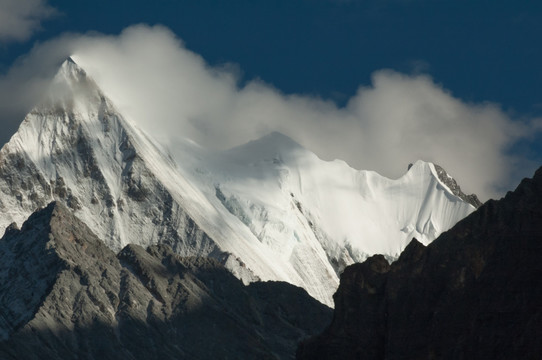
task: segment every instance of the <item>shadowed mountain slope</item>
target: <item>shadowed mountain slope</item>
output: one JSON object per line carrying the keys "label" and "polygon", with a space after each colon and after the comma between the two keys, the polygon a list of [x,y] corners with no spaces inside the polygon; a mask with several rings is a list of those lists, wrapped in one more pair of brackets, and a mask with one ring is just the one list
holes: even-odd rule
{"label": "shadowed mountain slope", "polygon": [[296,343],[301,339],[322,330],[331,317],[331,310],[312,298],[302,289],[286,283],[275,282],[257,283],[245,286],[213,258],[179,257],[166,245],[151,246],[148,251],[137,245],[127,245],[117,256],[62,204],[53,203],[33,214],[20,229],[9,227],[0,244],[0,359],[143,359],[176,358],[205,359],[213,358],[286,359],[294,357]]}

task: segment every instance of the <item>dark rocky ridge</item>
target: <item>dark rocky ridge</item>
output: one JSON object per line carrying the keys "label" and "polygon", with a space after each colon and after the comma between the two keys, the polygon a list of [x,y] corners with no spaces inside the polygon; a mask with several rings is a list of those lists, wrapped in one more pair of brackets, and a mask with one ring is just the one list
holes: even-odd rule
{"label": "dark rocky ridge", "polygon": [[374,256],[364,263],[349,266],[342,275],[340,287],[334,297],[336,306],[333,322],[322,334],[299,344],[297,359],[535,359],[542,355],[542,200],[542,168],[537,171],[532,179],[524,179],[514,192],[510,192],[500,201],[490,200],[427,247],[413,240],[396,262],[389,266],[381,256]]}
{"label": "dark rocky ridge", "polygon": [[331,317],[331,310],[310,297],[304,290],[288,284],[276,282],[256,283],[245,286],[214,259],[195,257],[178,257],[167,245],[153,246],[146,250],[136,245],[128,245],[117,255],[107,247],[62,204],[53,203],[29,217],[20,230],[10,226],[0,243],[0,359],[163,359],[176,358],[199,359],[223,358],[264,359],[292,359],[299,340],[322,330]]}

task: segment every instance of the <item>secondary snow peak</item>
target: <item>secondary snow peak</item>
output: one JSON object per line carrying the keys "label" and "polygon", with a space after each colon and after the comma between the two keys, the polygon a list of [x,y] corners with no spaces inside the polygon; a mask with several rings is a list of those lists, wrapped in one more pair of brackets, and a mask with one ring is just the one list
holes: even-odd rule
{"label": "secondary snow peak", "polygon": [[250,162],[267,159],[273,159],[277,160],[285,156],[291,156],[298,152],[309,152],[293,139],[279,132],[275,131],[268,134],[260,138],[248,142],[248,143],[232,148],[225,153],[230,157],[245,162]]}

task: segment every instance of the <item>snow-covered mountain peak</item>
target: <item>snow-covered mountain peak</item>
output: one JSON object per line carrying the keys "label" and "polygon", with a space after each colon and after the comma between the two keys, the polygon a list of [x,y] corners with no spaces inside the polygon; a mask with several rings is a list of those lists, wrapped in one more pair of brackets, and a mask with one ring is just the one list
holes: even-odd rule
{"label": "snow-covered mountain peak", "polygon": [[87,76],[86,72],[74,61],[72,57],[69,57],[64,60],[59,69],[55,77],[56,78],[64,77],[66,79],[75,80],[88,77]]}
{"label": "snow-covered mountain peak", "polygon": [[[348,264],[365,260],[367,256],[378,253],[386,255],[390,260],[395,259],[414,236],[426,245],[475,208],[456,195],[440,180],[433,164],[420,160],[414,163],[404,175],[397,179],[389,179],[373,171],[357,170],[340,160],[324,161],[283,135],[274,133],[226,152],[220,160],[218,167],[223,175],[215,181],[217,195],[232,214],[242,220],[259,240],[292,261],[305,255],[299,252],[300,244],[311,244],[312,249],[321,248],[337,274]],[[286,146],[276,146],[282,143]]]}
{"label": "snow-covered mountain peak", "polygon": [[279,132],[275,131],[255,140],[250,141],[247,143],[228,150],[224,154],[224,156],[241,163],[254,163],[259,161],[270,160],[277,162],[282,161],[286,158],[305,155],[312,153],[301,146],[301,145],[291,138]]}
{"label": "snow-covered mountain peak", "polygon": [[299,150],[304,148],[294,140],[288,136],[278,131],[274,131],[256,140],[254,140],[244,145],[241,145],[241,148],[245,147],[246,148],[250,147],[255,150],[257,149],[261,151],[269,150],[282,151],[286,151]]}
{"label": "snow-covered mountain peak", "polygon": [[[315,179],[343,174],[338,178],[347,178],[353,174],[363,174],[369,178],[376,178],[389,183],[420,183],[433,178],[442,184],[444,191],[468,203],[477,208],[480,204],[475,195],[466,195],[462,193],[458,184],[441,166],[422,160],[409,164],[408,169],[399,179],[392,179],[382,176],[374,171],[364,170],[357,170],[349,166],[345,161],[338,159],[328,161],[320,159],[316,154],[305,148],[290,137],[276,131],[257,139],[225,151],[218,159],[216,168],[220,168],[227,173],[228,177],[248,179],[253,178],[260,178],[263,182],[270,181],[282,181],[286,175],[305,173],[310,174],[310,178]],[[294,193],[302,192],[303,187],[294,187],[289,189]],[[293,183],[301,183],[300,178]],[[246,182],[237,180],[243,182],[243,186],[247,186]],[[365,189],[366,192],[371,189]]]}
{"label": "snow-covered mountain peak", "polygon": [[[6,207],[6,214],[0,221],[1,226],[7,221],[21,222],[29,213],[53,200],[58,200],[68,205],[80,219],[96,231],[97,235],[112,249],[118,250],[128,243],[156,243],[163,235],[164,229],[159,230],[148,225],[162,223],[155,217],[161,217],[165,211],[170,211],[165,206],[172,203],[172,182],[182,183],[184,179],[176,173],[174,163],[159,150],[157,146],[131,122],[122,116],[87,73],[69,57],[54,77],[44,100],[27,115],[16,133],[0,152],[0,188],[5,195],[0,200],[0,208]],[[176,178],[165,184],[159,176]]]}
{"label": "snow-covered mountain peak", "polygon": [[46,112],[59,114],[63,112],[68,113],[87,113],[93,110],[106,100],[102,92],[92,78],[87,75],[86,71],[82,68],[69,56],[62,64],[51,82],[43,100],[33,109],[32,113],[44,113]]}

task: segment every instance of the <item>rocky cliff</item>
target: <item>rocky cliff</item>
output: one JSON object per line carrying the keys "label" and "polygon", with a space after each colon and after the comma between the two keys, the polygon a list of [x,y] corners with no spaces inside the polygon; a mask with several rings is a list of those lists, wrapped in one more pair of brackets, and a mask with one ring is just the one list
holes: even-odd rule
{"label": "rocky cliff", "polygon": [[535,173],[533,179],[524,179],[516,190],[498,201],[491,200],[426,247],[415,240],[408,246],[397,261],[390,266],[382,256],[374,256],[363,263],[350,266],[342,273],[340,286],[334,297],[336,307],[332,323],[322,334],[299,344],[297,359],[529,359],[540,358],[542,351],[542,261],[542,168]]}
{"label": "rocky cliff", "polygon": [[62,204],[53,203],[31,216],[20,229],[10,225],[0,243],[0,359],[147,359],[170,358],[205,359],[215,358],[272,359],[293,359],[297,340],[322,330],[331,317],[331,310],[313,299],[301,288],[278,282],[255,283],[245,286],[213,258],[179,257],[166,245],[152,246],[147,250],[137,245],[129,245],[116,255]]}

